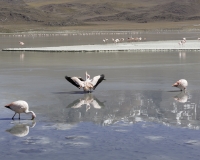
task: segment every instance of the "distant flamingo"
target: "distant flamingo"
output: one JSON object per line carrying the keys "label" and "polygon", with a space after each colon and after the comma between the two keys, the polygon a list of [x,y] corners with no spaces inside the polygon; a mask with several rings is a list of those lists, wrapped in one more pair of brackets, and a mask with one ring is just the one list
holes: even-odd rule
{"label": "distant flamingo", "polygon": [[103,40],[104,43],[108,41],[108,39],[106,38],[104,39]]}
{"label": "distant flamingo", "polygon": [[28,114],[31,113],[32,115],[32,120],[36,117],[35,113],[33,111],[29,111],[29,107],[27,102],[22,100],[18,100],[18,101],[13,102],[5,106],[6,108],[10,109],[15,112],[14,116],[12,118],[13,120],[17,112],[19,115],[19,120],[20,118],[20,113],[24,113]]}
{"label": "distant flamingo", "polygon": [[120,38],[120,42],[124,42],[124,38]]}
{"label": "distant flamingo", "polygon": [[180,45],[184,45],[186,42],[186,38],[182,38],[184,39],[180,41],[179,44]]}
{"label": "distant flamingo", "polygon": [[19,41],[19,43],[20,45],[24,45],[25,43],[21,41]]}
{"label": "distant flamingo", "polygon": [[128,37],[127,41],[130,42],[134,41],[135,39],[132,37]]}
{"label": "distant flamingo", "polygon": [[121,41],[119,39],[114,39],[116,40],[113,42],[118,43]]}

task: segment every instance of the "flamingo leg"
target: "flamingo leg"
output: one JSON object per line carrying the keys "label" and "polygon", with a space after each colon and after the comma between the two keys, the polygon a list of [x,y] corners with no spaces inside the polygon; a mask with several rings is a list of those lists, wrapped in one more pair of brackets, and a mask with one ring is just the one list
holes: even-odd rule
{"label": "flamingo leg", "polygon": [[16,114],[16,112],[12,118],[13,120],[15,116]]}
{"label": "flamingo leg", "polygon": [[19,121],[20,119],[20,112],[19,114]]}

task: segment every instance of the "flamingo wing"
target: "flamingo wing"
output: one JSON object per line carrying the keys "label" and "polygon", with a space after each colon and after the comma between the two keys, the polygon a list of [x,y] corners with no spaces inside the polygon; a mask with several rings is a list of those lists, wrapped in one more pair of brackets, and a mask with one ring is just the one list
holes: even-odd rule
{"label": "flamingo wing", "polygon": [[80,89],[82,87],[83,87],[84,84],[83,83],[84,80],[80,77],[71,77],[65,76],[65,79],[75,86]]}
{"label": "flamingo wing", "polygon": [[100,83],[104,80],[105,80],[104,77],[105,77],[104,74],[103,74],[93,77],[92,81],[91,79],[91,83],[92,83],[94,87],[93,88],[94,91],[95,89],[98,85]]}
{"label": "flamingo wing", "polygon": [[16,101],[9,104],[5,106],[5,107],[14,111],[18,113],[20,113],[24,112],[29,109],[29,107],[27,103],[27,102],[20,100],[18,101]]}

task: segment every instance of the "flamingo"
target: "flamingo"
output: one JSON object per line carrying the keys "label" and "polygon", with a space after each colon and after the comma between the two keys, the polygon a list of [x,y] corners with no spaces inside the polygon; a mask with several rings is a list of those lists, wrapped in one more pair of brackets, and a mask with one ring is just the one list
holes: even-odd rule
{"label": "flamingo", "polygon": [[177,44],[182,45],[186,43],[186,38],[184,38]]}
{"label": "flamingo", "polygon": [[115,43],[119,43],[120,41],[118,38],[117,39],[113,39],[111,40]]}
{"label": "flamingo", "polygon": [[103,74],[93,77],[93,79],[90,79],[90,75],[87,72],[86,70],[86,78],[85,80],[80,77],[71,77],[65,76],[65,79],[75,86],[80,89],[80,88],[84,88],[82,89],[86,92],[91,92],[91,90],[95,90],[95,89],[98,85],[100,83],[104,80],[105,80],[104,78],[104,74]]}
{"label": "flamingo", "polygon": [[104,39],[103,40],[104,43],[108,41],[108,39],[106,38]]}
{"label": "flamingo", "polygon": [[177,44],[182,45],[182,42],[181,41]]}
{"label": "flamingo", "polygon": [[124,38],[120,38],[120,42],[124,42]]}
{"label": "flamingo", "polygon": [[19,43],[20,45],[24,45],[25,43],[21,41],[19,41]]}
{"label": "flamingo", "polygon": [[187,80],[183,79],[181,79],[179,80],[171,86],[179,88],[182,92],[184,90],[185,92],[187,85],[188,87],[188,83]]}
{"label": "flamingo", "polygon": [[31,113],[32,115],[32,119],[30,120],[34,120],[35,117],[36,119],[36,115],[33,111],[29,111],[29,106],[27,102],[22,100],[17,100],[19,101],[15,101],[11,103],[6,105],[5,107],[9,109],[10,109],[15,112],[14,116],[12,117],[13,121],[16,114],[17,112],[19,115],[19,120],[20,118],[20,113],[24,113],[28,114]]}

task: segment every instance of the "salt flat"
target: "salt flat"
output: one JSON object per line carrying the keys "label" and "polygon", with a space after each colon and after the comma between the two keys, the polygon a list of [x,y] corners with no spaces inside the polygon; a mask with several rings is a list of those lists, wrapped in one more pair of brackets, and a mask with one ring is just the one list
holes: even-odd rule
{"label": "salt flat", "polygon": [[177,40],[168,40],[166,41],[154,41],[138,42],[134,42],[114,43],[103,44],[85,45],[63,46],[53,47],[41,47],[25,48],[27,47],[19,48],[5,48],[1,50],[4,51],[30,51],[49,52],[96,52],[123,51],[158,51],[183,50],[192,50],[199,51],[200,49],[200,41],[196,40],[187,40],[187,42],[183,45],[178,45],[179,41]]}

